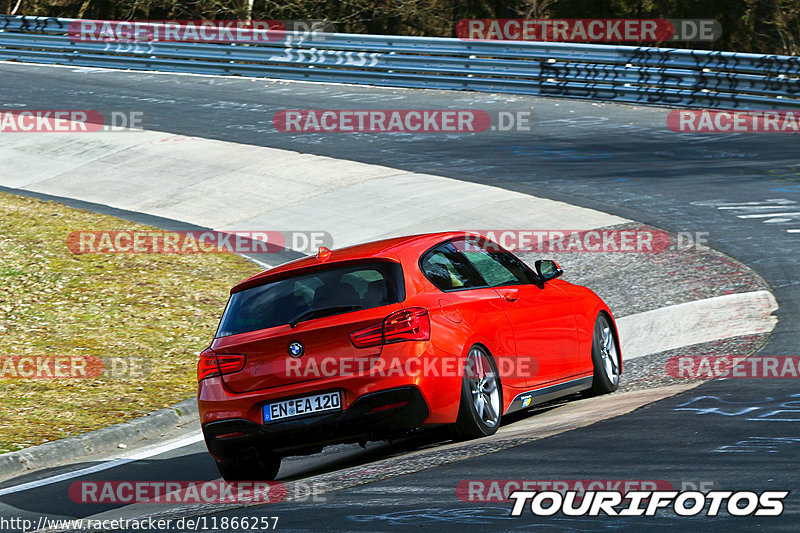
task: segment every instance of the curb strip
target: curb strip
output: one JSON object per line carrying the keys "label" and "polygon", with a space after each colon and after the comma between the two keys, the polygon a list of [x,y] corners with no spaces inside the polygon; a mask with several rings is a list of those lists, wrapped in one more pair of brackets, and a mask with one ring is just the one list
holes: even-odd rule
{"label": "curb strip", "polygon": [[92,454],[106,452],[116,449],[118,444],[136,442],[160,437],[163,433],[199,420],[196,396],[129,421],[102,428],[97,430],[0,455],[0,479],[6,479],[16,474],[21,474],[31,471],[54,467],[73,462]]}

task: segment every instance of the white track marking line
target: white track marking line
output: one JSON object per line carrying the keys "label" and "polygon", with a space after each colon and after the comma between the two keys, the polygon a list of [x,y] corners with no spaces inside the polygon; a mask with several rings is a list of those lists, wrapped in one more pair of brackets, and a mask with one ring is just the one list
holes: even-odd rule
{"label": "white track marking line", "polygon": [[199,431],[188,436],[160,445],[135,451],[117,458],[90,467],[45,478],[0,489],[0,496],[24,491],[75,478],[110,469],[129,463],[159,455],[177,449],[202,441],[204,436]]}
{"label": "white track marking line", "polygon": [[[712,207],[716,207],[719,209],[728,209],[743,208],[753,206],[760,206],[771,203],[775,206],[791,204],[796,204],[797,201],[781,198],[783,199],[768,199],[764,201],[738,202],[694,202],[691,204],[696,205]],[[768,208],[773,206],[764,206]]]}
{"label": "white track marking line", "polygon": [[753,210],[776,209],[785,209],[789,206],[785,205],[771,205],[769,206],[732,206],[718,207],[719,210]]}
{"label": "white track marking line", "polygon": [[744,293],[738,293],[678,304],[623,317],[617,319],[624,361],[652,354],[711,341],[746,335],[766,333],[772,330],[778,319],[771,313],[779,307],[772,294],[765,290]]}
{"label": "white track marking line", "polygon": [[796,216],[800,215],[800,212],[792,212],[788,213],[765,213],[755,214],[741,215],[737,215],[738,218],[748,219],[753,218],[766,218],[770,217],[791,216]]}
{"label": "white track marking line", "polygon": [[266,269],[270,269],[275,267],[262,261],[261,261],[243,254],[238,254],[240,255],[246,259],[251,261]]}

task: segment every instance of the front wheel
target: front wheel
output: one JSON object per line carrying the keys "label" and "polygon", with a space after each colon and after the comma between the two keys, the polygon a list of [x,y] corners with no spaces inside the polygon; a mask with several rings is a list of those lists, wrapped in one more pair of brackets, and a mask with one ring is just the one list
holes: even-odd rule
{"label": "front wheel", "polygon": [[590,390],[592,394],[606,394],[618,389],[621,370],[619,351],[613,329],[607,317],[601,313],[596,319],[593,336],[592,349],[592,357],[594,372],[592,386]]}
{"label": "front wheel", "polygon": [[454,437],[461,440],[477,438],[494,434],[499,426],[502,413],[502,399],[500,378],[494,359],[483,347],[475,345],[470,349],[465,366],[461,392],[460,406],[457,421],[451,428],[451,432]]}

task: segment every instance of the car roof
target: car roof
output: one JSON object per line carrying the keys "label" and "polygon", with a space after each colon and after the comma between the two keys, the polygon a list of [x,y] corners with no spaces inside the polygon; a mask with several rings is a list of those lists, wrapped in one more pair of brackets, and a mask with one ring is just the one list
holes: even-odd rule
{"label": "car roof", "polygon": [[323,262],[316,255],[300,258],[266,270],[252,276],[235,285],[231,290],[230,294],[280,278],[289,273],[302,270],[329,267],[338,263],[342,263],[364,259],[388,259],[397,260],[397,254],[411,247],[417,247],[425,250],[440,242],[453,238],[471,234],[463,231],[450,231],[397,237],[364,243],[332,250],[330,258]]}

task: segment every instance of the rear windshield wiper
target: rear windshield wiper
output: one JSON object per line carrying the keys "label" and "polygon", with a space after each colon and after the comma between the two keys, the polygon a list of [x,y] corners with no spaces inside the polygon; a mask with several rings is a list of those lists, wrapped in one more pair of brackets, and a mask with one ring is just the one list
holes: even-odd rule
{"label": "rear windshield wiper", "polygon": [[308,310],[301,313],[289,321],[288,325],[292,328],[296,327],[298,323],[316,317],[318,318],[323,316],[362,309],[364,308],[359,305],[342,305],[338,306],[333,306],[311,309]]}

